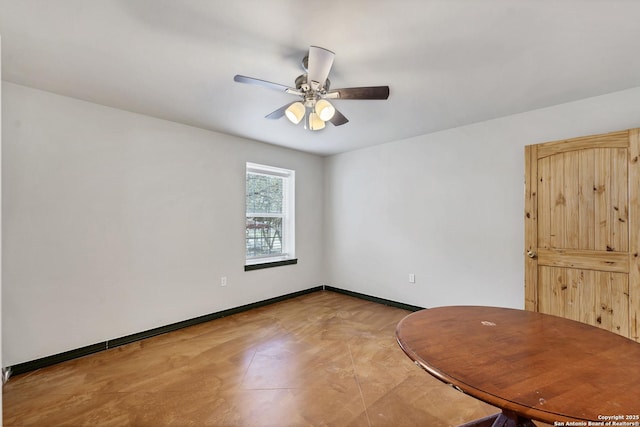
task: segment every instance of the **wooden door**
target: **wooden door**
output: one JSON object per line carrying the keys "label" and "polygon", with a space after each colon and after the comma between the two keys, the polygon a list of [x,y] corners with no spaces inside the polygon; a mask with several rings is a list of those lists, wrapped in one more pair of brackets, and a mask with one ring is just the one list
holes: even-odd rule
{"label": "wooden door", "polygon": [[569,318],[603,328],[640,342],[640,170],[640,128],[631,130],[525,146],[525,309]]}

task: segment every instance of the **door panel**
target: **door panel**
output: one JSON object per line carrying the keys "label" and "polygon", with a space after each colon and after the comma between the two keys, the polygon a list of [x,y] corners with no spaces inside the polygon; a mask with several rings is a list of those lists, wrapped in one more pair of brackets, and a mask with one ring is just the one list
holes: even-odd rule
{"label": "door panel", "polygon": [[540,266],[538,275],[540,279],[538,292],[539,296],[539,312],[556,315],[591,324],[625,336],[629,335],[629,300],[628,275],[624,273],[617,273],[557,267]]}
{"label": "door panel", "polygon": [[579,320],[637,340],[640,321],[640,258],[638,254],[640,247],[639,182],[640,130],[624,131],[527,146],[525,152],[525,308]]}
{"label": "door panel", "polygon": [[562,152],[538,160],[538,192],[540,201],[538,211],[538,248],[574,249],[628,252],[628,226],[626,149],[591,148],[573,152]]}

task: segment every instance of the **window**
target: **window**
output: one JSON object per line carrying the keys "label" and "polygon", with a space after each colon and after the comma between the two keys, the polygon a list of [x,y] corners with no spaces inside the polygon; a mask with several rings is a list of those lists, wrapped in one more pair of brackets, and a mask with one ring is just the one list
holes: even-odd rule
{"label": "window", "polygon": [[295,171],[251,163],[246,163],[246,262],[245,270],[295,263],[295,232],[294,207]]}

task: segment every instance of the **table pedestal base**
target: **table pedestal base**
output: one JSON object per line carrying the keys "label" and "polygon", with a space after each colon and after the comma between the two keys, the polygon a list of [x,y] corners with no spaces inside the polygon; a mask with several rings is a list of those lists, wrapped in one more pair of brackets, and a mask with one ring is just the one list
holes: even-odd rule
{"label": "table pedestal base", "polygon": [[503,411],[503,412],[472,421],[459,426],[457,427],[537,427],[529,418],[524,418],[513,412],[509,411]]}

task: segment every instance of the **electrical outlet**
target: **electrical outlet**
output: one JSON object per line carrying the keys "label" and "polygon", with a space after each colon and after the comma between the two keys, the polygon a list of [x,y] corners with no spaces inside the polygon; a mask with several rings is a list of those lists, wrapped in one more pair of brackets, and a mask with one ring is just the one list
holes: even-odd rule
{"label": "electrical outlet", "polygon": [[409,275],[409,283],[415,283],[415,274],[411,273]]}
{"label": "electrical outlet", "polygon": [[227,286],[227,277],[225,276],[223,276],[221,277],[220,286],[225,287],[223,286]]}

